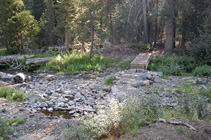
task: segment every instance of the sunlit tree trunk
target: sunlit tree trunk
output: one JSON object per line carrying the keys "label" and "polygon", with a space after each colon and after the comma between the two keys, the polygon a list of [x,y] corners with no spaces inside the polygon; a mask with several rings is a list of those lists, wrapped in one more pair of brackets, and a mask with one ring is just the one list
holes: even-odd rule
{"label": "sunlit tree trunk", "polygon": [[169,14],[169,16],[165,22],[166,33],[165,46],[165,53],[169,53],[173,51],[174,45],[174,39],[175,41],[174,34],[174,14],[173,16],[174,10],[174,0],[166,0],[166,4],[165,5],[167,9],[171,14]]}
{"label": "sunlit tree trunk", "polygon": [[144,36],[145,40],[144,38],[145,42],[145,43],[149,43],[149,35],[148,28],[149,30],[148,26],[147,13],[147,1],[146,0],[142,0],[143,7],[144,21]]}
{"label": "sunlit tree trunk", "polygon": [[157,41],[157,37],[158,29],[157,31],[158,26],[157,28],[158,24],[157,26],[158,20],[158,14],[157,16],[158,12],[158,0],[156,0],[156,10],[157,14],[156,12],[155,22],[155,26],[154,39],[154,46],[152,47],[156,47],[157,43],[156,45]]}

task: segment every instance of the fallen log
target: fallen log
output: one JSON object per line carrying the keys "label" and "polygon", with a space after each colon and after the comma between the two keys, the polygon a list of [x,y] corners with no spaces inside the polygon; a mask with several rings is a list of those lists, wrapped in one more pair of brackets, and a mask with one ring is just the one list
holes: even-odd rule
{"label": "fallen log", "polygon": [[1,72],[0,73],[0,78],[3,79],[9,79],[13,81],[11,82],[18,83],[22,83],[26,80],[26,76],[22,73],[19,73],[15,75],[5,73]]}
{"label": "fallen log", "polygon": [[187,123],[184,123],[180,121],[167,121],[164,119],[157,119],[159,120],[155,120],[155,122],[159,122],[166,123],[174,125],[180,125],[185,126],[189,128],[194,131],[197,131],[194,127]]}
{"label": "fallen log", "polygon": [[18,55],[14,56],[0,56],[0,64],[4,64],[10,62],[22,60],[26,58],[31,58],[35,56],[33,55]]}
{"label": "fallen log", "polygon": [[28,65],[33,66],[37,66],[41,65],[41,64],[53,59],[55,57],[46,57],[44,58],[36,58],[28,59],[25,64]]}
{"label": "fallen log", "polygon": [[16,85],[10,85],[4,87],[6,88],[10,88],[19,89],[25,84],[14,84]]}
{"label": "fallen log", "polygon": [[62,108],[60,107],[55,107],[53,108],[54,110],[65,111],[77,110],[82,111],[93,112],[97,112],[95,111],[97,110],[93,109],[84,108],[76,107]]}
{"label": "fallen log", "polygon": [[1,81],[0,82],[0,87],[4,87],[9,85],[9,83]]}

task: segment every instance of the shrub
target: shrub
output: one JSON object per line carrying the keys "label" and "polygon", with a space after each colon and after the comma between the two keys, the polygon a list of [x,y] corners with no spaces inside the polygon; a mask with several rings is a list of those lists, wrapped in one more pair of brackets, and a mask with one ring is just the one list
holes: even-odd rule
{"label": "shrub", "polygon": [[202,76],[200,77],[205,76],[211,76],[211,66],[205,65],[197,67],[193,70],[193,75],[196,76]]}
{"label": "shrub", "polygon": [[138,51],[149,51],[150,49],[150,44],[149,44],[136,43],[132,44],[129,44],[129,46]]}
{"label": "shrub", "polygon": [[184,85],[176,90],[176,92],[178,92],[182,94],[184,96],[179,97],[178,102],[178,112],[182,113],[180,114],[185,114],[189,117],[194,118],[194,117],[200,119],[210,119],[211,109],[210,111],[210,106],[208,100],[208,98],[210,98],[211,91],[210,87],[209,89],[196,88],[198,87],[191,85],[193,84],[184,84]]}
{"label": "shrub", "polygon": [[198,65],[198,61],[196,61],[193,57],[181,56],[169,55],[165,55],[167,56],[156,56],[151,58],[150,63],[148,67],[149,70],[156,71],[161,71],[165,74],[163,75],[178,75],[176,76],[184,75],[184,73],[188,72],[192,72],[192,70],[196,68]]}
{"label": "shrub", "polygon": [[16,125],[23,124],[25,123],[27,119],[25,118],[18,118],[14,119],[10,119],[8,122],[9,125],[12,126],[12,124],[16,123]]}
{"label": "shrub", "polygon": [[131,60],[127,60],[119,64],[120,70],[123,70],[121,71],[126,70],[130,69],[130,63],[133,61]]}
{"label": "shrub", "polygon": [[10,101],[16,101],[17,99],[22,100],[26,99],[25,98],[25,93],[23,91],[14,89],[12,88],[1,88],[0,86],[0,96],[5,98]]}
{"label": "shrub", "polygon": [[9,138],[10,140],[9,135],[12,134],[12,131],[8,124],[0,118],[0,140],[9,140]]}
{"label": "shrub", "polygon": [[199,37],[194,40],[192,46],[189,46],[187,53],[191,56],[192,56],[199,60],[204,64],[211,65],[211,36],[210,25],[210,21],[206,20],[205,24],[203,25],[203,29],[198,32],[200,33]]}
{"label": "shrub", "polygon": [[106,79],[105,80],[105,84],[108,85],[112,85],[115,79],[115,77],[111,76],[113,77],[110,77]]}
{"label": "shrub", "polygon": [[114,66],[112,65],[113,59],[104,57],[103,56],[95,55],[90,59],[89,58],[88,54],[66,54],[64,55],[59,55],[54,59],[48,62],[45,67],[50,70],[53,70],[61,72],[73,74],[78,72],[87,71],[93,70],[100,71],[104,70],[109,67],[110,67]]}

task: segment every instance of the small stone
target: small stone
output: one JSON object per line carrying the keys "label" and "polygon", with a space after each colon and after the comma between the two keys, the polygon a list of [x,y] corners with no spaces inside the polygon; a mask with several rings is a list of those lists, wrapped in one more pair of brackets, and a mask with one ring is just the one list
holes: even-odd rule
{"label": "small stone", "polygon": [[34,114],[32,113],[29,114],[30,117],[34,117]]}
{"label": "small stone", "polygon": [[75,117],[79,117],[81,115],[79,113],[75,113],[71,116]]}
{"label": "small stone", "polygon": [[166,94],[166,97],[171,98],[172,98],[172,95],[170,94]]}
{"label": "small stone", "polygon": [[73,101],[69,101],[68,103],[70,106],[74,105],[74,102]]}
{"label": "small stone", "polygon": [[205,128],[205,132],[208,134],[211,134],[211,128],[207,128],[209,127]]}
{"label": "small stone", "polygon": [[146,79],[151,80],[152,78],[151,74],[149,73],[146,74]]}
{"label": "small stone", "polygon": [[14,137],[18,137],[19,133],[18,135],[18,132],[14,132],[13,135]]}
{"label": "small stone", "polygon": [[107,87],[103,87],[103,91],[107,92],[111,92],[111,87],[105,86]]}
{"label": "small stone", "polygon": [[143,80],[147,80],[147,78],[145,74],[141,74],[140,76],[142,79]]}
{"label": "small stone", "polygon": [[52,136],[48,136],[46,137],[45,137],[39,140],[56,140],[56,137]]}
{"label": "small stone", "polygon": [[20,109],[19,107],[19,111],[25,111],[25,108],[21,107]]}
{"label": "small stone", "polygon": [[206,85],[207,83],[207,81],[202,81],[202,84]]}
{"label": "small stone", "polygon": [[150,81],[148,80],[146,80],[142,82],[142,85],[145,86],[149,86],[150,85]]}
{"label": "small stone", "polygon": [[49,113],[50,112],[53,112],[53,108],[52,107],[47,109]]}
{"label": "small stone", "polygon": [[34,138],[27,136],[22,136],[22,137],[18,139],[20,140],[36,140]]}
{"label": "small stone", "polygon": [[160,77],[164,76],[163,75],[163,72],[159,72],[156,74]]}
{"label": "small stone", "polygon": [[77,111],[73,110],[71,111],[69,111],[70,116],[71,115],[75,113]]}
{"label": "small stone", "polygon": [[142,82],[137,83],[133,84],[130,86],[137,88],[142,86]]}
{"label": "small stone", "polygon": [[59,102],[56,104],[60,107],[62,107],[66,104],[63,102]]}

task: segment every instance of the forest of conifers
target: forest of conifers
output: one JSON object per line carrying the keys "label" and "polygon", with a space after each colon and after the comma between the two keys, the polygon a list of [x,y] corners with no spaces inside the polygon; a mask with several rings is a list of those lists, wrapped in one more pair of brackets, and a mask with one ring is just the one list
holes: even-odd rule
{"label": "forest of conifers", "polygon": [[211,52],[210,45],[210,40],[211,2],[210,0],[0,0],[0,46],[8,49],[16,47],[19,54],[24,47],[35,48],[41,48],[47,46],[64,46],[68,47],[72,44],[78,44],[91,43],[91,46],[99,45],[106,41],[108,41],[113,44],[140,43],[149,44],[152,48],[162,43],[166,52],[171,52],[176,46],[178,49],[184,51],[191,47],[191,55],[197,55],[198,51],[204,51],[203,56],[207,56],[206,60],[211,60],[209,56],[205,55]]}

